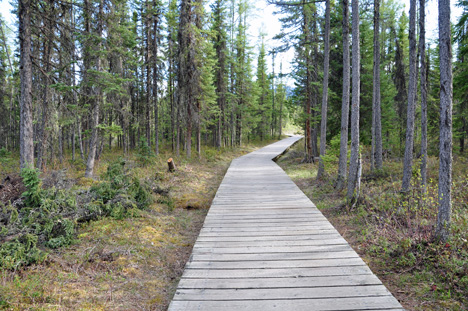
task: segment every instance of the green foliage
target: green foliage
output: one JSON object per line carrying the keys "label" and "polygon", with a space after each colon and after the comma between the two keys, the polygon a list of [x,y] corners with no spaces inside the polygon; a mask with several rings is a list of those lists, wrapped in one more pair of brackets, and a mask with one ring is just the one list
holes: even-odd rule
{"label": "green foliage", "polygon": [[[103,181],[91,187],[89,192],[79,192],[68,190],[42,189],[38,171],[33,169],[25,169],[20,172],[27,190],[23,195],[25,206],[19,209],[11,205],[2,207],[3,220],[5,224],[0,231],[0,236],[12,238],[0,246],[0,269],[16,269],[21,266],[32,264],[44,260],[47,254],[43,247],[54,249],[70,245],[74,240],[78,223],[84,221],[104,216],[109,216],[119,220],[134,215],[133,210],[147,208],[152,202],[152,197],[149,186],[124,170],[125,162],[122,158],[109,165],[106,172],[103,176]],[[78,206],[77,198],[83,203]]]}
{"label": "green foliage", "polygon": [[137,161],[143,166],[146,166],[150,164],[153,159],[154,155],[154,154],[144,137],[143,136],[140,140],[138,150],[136,154]]}
{"label": "green foliage", "polygon": [[2,160],[10,156],[11,153],[5,148],[3,147],[1,148],[0,149],[0,159],[2,159]]}
{"label": "green foliage", "polygon": [[40,206],[43,194],[41,187],[41,181],[39,177],[40,172],[36,169],[30,168],[24,168],[21,172],[21,177],[23,178],[23,182],[27,190],[27,191],[23,193],[24,198],[25,198],[24,202],[27,206],[32,207],[36,207]]}
{"label": "green foliage", "polygon": [[8,242],[3,243],[0,247],[0,268],[12,269],[16,269],[23,265],[28,265],[33,263],[42,261],[46,258],[46,254],[42,251],[37,248],[38,236],[31,234],[25,234],[20,237]]}
{"label": "green foliage", "polygon": [[140,182],[137,177],[132,177],[129,173],[125,172],[125,161],[121,158],[110,164],[107,169],[107,172],[103,175],[104,181],[91,187],[91,191],[94,195],[94,199],[89,206],[90,209],[101,216],[109,216],[120,219],[128,215],[132,209],[137,208],[143,209],[149,206],[152,202],[152,198],[149,186]]}

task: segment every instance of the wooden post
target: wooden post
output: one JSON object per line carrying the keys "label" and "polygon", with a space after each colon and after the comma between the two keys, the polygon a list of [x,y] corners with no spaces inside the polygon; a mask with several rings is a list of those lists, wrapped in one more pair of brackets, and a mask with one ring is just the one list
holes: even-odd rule
{"label": "wooden post", "polygon": [[175,164],[173,160],[173,158],[169,158],[167,161],[168,165],[168,171],[170,172],[174,172],[176,168],[175,169]]}

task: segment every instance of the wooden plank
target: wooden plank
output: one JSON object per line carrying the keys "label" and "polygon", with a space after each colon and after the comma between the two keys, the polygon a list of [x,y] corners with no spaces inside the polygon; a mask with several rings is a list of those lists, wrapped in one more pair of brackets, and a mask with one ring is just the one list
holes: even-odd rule
{"label": "wooden plank", "polygon": [[391,296],[381,296],[379,297],[362,297],[340,298],[304,299],[300,299],[292,300],[288,299],[282,300],[255,300],[233,301],[173,301],[170,306],[169,310],[174,311],[198,310],[211,311],[249,311],[270,310],[293,311],[334,311],[339,310],[348,311],[352,310],[356,311],[363,310],[402,310],[401,306],[395,298]]}
{"label": "wooden plank", "polygon": [[267,240],[261,241],[201,241],[197,241],[194,247],[199,248],[213,248],[220,247],[224,248],[231,247],[276,247],[299,246],[306,246],[329,245],[349,245],[343,238],[337,238],[335,239],[320,239],[310,240],[288,241]]}
{"label": "wooden plank", "polygon": [[328,267],[308,268],[296,268],[260,269],[186,269],[183,277],[186,278],[264,278],[268,277],[277,278],[281,277],[285,278],[294,277],[332,276],[373,274],[367,266],[359,266]]}
{"label": "wooden plank", "polygon": [[305,231],[321,229],[334,229],[330,224],[323,223],[315,225],[291,226],[276,226],[262,227],[250,226],[230,228],[228,227],[223,227],[222,225],[210,226],[203,227],[200,232],[260,232],[270,232],[281,231],[288,232],[288,230],[291,232],[301,231]]}
{"label": "wooden plank", "polygon": [[329,267],[359,266],[365,265],[361,258],[341,258],[339,259],[319,259],[297,260],[258,261],[221,261],[223,262],[215,261],[189,261],[186,266],[186,269],[266,269],[289,268],[306,268]]}
{"label": "wooden plank", "polygon": [[256,254],[266,253],[301,252],[323,252],[332,251],[353,250],[348,244],[341,244],[337,245],[329,245],[307,246],[291,246],[253,247],[214,247],[193,247],[193,253],[204,252],[220,253],[231,254],[235,254],[258,253]]}
{"label": "wooden plank", "polygon": [[220,236],[216,235],[210,236],[199,236],[196,242],[239,242],[262,241],[297,241],[320,240],[328,240],[341,238],[338,232],[327,232],[323,234],[313,235],[294,235],[272,236],[268,235],[264,236],[231,236],[233,235],[225,236]]}
{"label": "wooden plank", "polygon": [[201,252],[193,253],[191,257],[192,261],[254,261],[283,260],[297,260],[320,259],[350,258],[360,258],[355,251],[349,249],[349,247],[345,247],[344,250],[321,252],[298,252],[268,253],[260,254],[256,253],[246,254],[227,254],[221,253]]}
{"label": "wooden plank", "polygon": [[374,274],[368,274],[364,275],[340,276],[305,277],[297,278],[266,278],[244,279],[191,279],[185,278],[181,279],[178,288],[181,289],[247,289],[270,288],[309,288],[339,286],[352,286],[375,285],[381,285],[380,281]]}
{"label": "wooden plank", "polygon": [[389,296],[390,294],[386,288],[382,284],[378,285],[358,286],[325,287],[305,288],[284,288],[240,289],[178,289],[173,300],[217,301],[251,300],[267,300],[290,299],[334,298],[353,297],[362,297]]}

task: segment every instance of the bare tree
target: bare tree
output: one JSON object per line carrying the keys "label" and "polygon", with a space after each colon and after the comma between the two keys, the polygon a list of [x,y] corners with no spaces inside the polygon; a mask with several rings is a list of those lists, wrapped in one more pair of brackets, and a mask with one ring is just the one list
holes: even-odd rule
{"label": "bare tree", "polygon": [[327,114],[328,92],[329,68],[329,60],[330,48],[329,44],[330,38],[330,0],[326,0],[325,18],[324,39],[324,75],[323,80],[322,99],[321,122],[320,149],[320,154],[319,167],[317,175],[317,178],[320,178],[323,174],[325,169],[322,157],[325,155],[326,149],[326,142],[327,120]]}
{"label": "bare tree", "polygon": [[349,110],[350,80],[350,62],[349,39],[349,0],[342,0],[343,20],[343,84],[342,101],[341,124],[340,154],[339,161],[338,175],[336,187],[339,189],[343,188],[345,184],[347,169],[347,158],[348,136]]}
{"label": "bare tree", "polygon": [[413,155],[414,133],[415,111],[415,104],[417,88],[417,70],[416,39],[415,32],[416,10],[416,0],[410,0],[410,13],[409,20],[410,18],[409,37],[409,74],[408,97],[407,119],[406,138],[404,160],[404,164],[402,188],[401,191],[405,192],[409,191],[412,173],[412,161]]}
{"label": "bare tree", "polygon": [[351,124],[351,153],[349,174],[348,183],[347,200],[349,204],[358,199],[360,182],[360,172],[361,168],[360,157],[359,122],[360,96],[360,48],[359,41],[360,43],[359,20],[359,0],[352,0],[352,101]]}
{"label": "bare tree", "polygon": [[20,168],[34,167],[33,129],[32,104],[32,71],[31,48],[31,0],[20,0],[18,13],[19,17],[20,60],[20,81],[21,79],[20,112]]}
{"label": "bare tree", "polygon": [[452,98],[453,94],[452,63],[451,30],[450,19],[450,0],[439,0],[439,50],[440,72],[440,148],[439,158],[440,162],[439,167],[439,210],[438,214],[436,234],[439,239],[443,241],[448,240],[451,218],[451,194],[452,172]]}
{"label": "bare tree", "polygon": [[381,109],[380,77],[380,0],[374,0],[374,50],[373,81],[373,104],[372,143],[371,166],[372,170],[376,169],[378,170],[382,169],[383,162],[382,157]]}

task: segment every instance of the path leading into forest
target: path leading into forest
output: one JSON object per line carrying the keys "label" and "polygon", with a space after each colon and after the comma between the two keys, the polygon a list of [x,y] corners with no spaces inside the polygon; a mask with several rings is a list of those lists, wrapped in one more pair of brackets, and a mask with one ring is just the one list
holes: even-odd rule
{"label": "path leading into forest", "polygon": [[227,172],[213,202],[168,311],[189,310],[207,310],[214,311],[247,310],[257,311],[270,310],[293,311],[310,310],[403,310],[403,308],[355,252],[307,197],[272,159],[283,152],[301,137],[290,137],[234,160]]}

